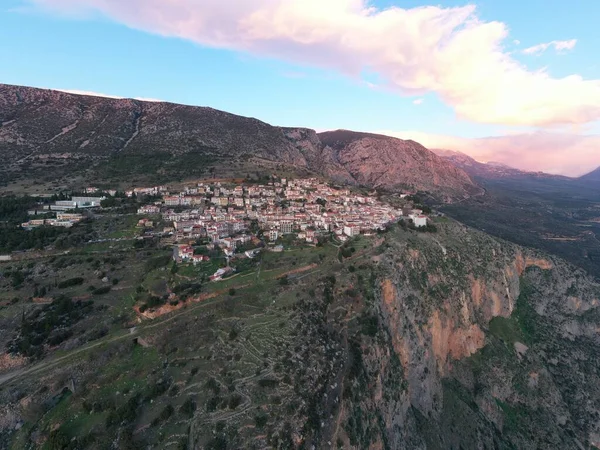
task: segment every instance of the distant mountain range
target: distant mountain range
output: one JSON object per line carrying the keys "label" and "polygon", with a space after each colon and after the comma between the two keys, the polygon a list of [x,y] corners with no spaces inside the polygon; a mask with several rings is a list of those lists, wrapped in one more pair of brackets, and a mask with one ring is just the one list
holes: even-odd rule
{"label": "distant mountain range", "polygon": [[457,167],[462,169],[472,177],[487,179],[497,179],[524,178],[547,179],[566,180],[571,179],[568,177],[549,174],[542,172],[534,172],[524,171],[514,168],[502,163],[493,162],[483,163],[477,161],[473,158],[461,152],[442,149],[432,149],[432,151],[451,162]]}
{"label": "distant mountain range", "polygon": [[33,179],[63,185],[119,180],[125,182],[146,179],[151,175],[165,180],[212,175],[244,175],[257,168],[299,171],[323,175],[337,181],[391,190],[404,189],[430,192],[446,199],[464,198],[483,192],[466,172],[417,143],[384,136],[346,131],[338,131],[318,134],[313,130],[301,128],[283,128],[269,125],[256,119],[243,117],[212,109],[167,103],[77,95],[58,91],[0,84],[0,154],[4,163],[0,170],[0,178],[8,185]]}
{"label": "distant mountain range", "polygon": [[[591,182],[600,184],[600,167],[587,174],[580,177],[579,180],[587,182]],[[599,152],[600,154],[600,150],[599,148]]]}

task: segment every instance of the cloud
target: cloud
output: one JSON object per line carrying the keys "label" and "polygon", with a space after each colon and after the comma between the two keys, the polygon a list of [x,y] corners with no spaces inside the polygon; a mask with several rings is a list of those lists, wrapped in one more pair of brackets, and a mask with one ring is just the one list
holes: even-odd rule
{"label": "cloud", "polygon": [[[107,98],[118,99],[123,99],[127,97],[122,97],[113,95],[100,93],[91,91],[80,90],[58,89],[53,89],[55,90],[67,93],[78,95],[91,96]],[[156,99],[152,98],[139,97],[135,97],[134,100],[149,102],[163,102],[163,100]]]}
{"label": "cloud", "polygon": [[514,41],[513,39],[513,44],[518,46],[519,45],[521,44],[520,40],[515,39]]}
{"label": "cloud", "polygon": [[415,105],[421,105],[424,101],[424,99],[423,98],[419,98],[412,101],[414,102],[411,102]]}
{"label": "cloud", "polygon": [[478,138],[465,138],[452,136],[431,134],[415,131],[379,131],[379,133],[403,139],[412,139],[429,148],[443,149],[463,152],[481,162],[495,161],[526,171],[542,171],[548,173],[572,176],[579,176],[589,172],[600,166],[600,135],[582,135],[567,133],[559,133],[540,131],[530,133]]}
{"label": "cloud", "polygon": [[332,69],[356,79],[365,71],[378,74],[381,88],[393,90],[402,95],[421,95],[433,91],[462,118],[478,122],[517,125],[545,126],[585,123],[600,119],[600,80],[585,80],[576,74],[556,79],[545,71],[531,71],[513,58],[502,46],[509,34],[506,25],[496,21],[486,22],[478,17],[475,6],[470,5],[451,8],[428,6],[405,9],[395,7],[377,9],[367,0],[95,0],[27,0],[39,7],[76,17],[101,14],[130,27],[165,36],[185,39],[204,46],[231,49],[261,56],[278,58],[294,63]]}
{"label": "cloud", "polygon": [[525,49],[521,52],[525,54],[535,55],[539,55],[545,52],[548,48],[553,47],[558,53],[573,49],[577,43],[577,39],[572,39],[570,40],[566,40],[560,41],[556,40],[546,43],[542,43]]}

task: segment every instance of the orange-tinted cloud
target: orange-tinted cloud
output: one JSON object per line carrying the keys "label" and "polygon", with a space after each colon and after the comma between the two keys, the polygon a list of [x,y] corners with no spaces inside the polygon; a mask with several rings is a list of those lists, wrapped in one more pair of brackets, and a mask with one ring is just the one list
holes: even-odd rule
{"label": "orange-tinted cloud", "polygon": [[475,6],[448,8],[429,6],[409,9],[391,8],[380,10],[370,6],[367,0],[35,0],[28,0],[39,6],[79,16],[98,12],[131,27],[162,35],[186,39],[206,46],[234,49],[310,65],[335,69],[349,76],[358,77],[365,70],[378,74],[388,87],[406,95],[420,95],[427,92],[435,92],[463,118],[478,122],[518,125],[543,126],[586,123],[600,119],[600,80],[585,80],[577,75],[555,78],[545,71],[531,71],[514,59],[502,46],[508,35],[507,25],[499,22],[485,22],[477,17]]}

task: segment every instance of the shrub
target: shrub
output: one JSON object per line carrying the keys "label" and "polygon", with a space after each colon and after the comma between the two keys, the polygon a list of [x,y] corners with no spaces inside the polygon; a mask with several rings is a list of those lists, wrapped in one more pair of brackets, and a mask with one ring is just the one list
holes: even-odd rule
{"label": "shrub", "polygon": [[258,380],[258,385],[263,388],[273,388],[277,386],[279,382],[277,381],[279,380],[271,379],[265,379],[267,378]]}
{"label": "shrub", "polygon": [[191,418],[196,410],[197,406],[195,401],[191,398],[187,398],[180,408],[180,414]]}
{"label": "shrub", "polygon": [[84,280],[84,279],[80,277],[76,277],[74,278],[68,279],[58,283],[57,288],[62,289],[83,284]]}
{"label": "shrub", "polygon": [[92,292],[93,295],[103,295],[111,291],[111,286],[104,286],[94,289]]}
{"label": "shrub", "polygon": [[163,421],[167,420],[174,412],[174,409],[172,405],[168,404],[161,412],[159,416],[160,420]]}
{"label": "shrub", "polygon": [[255,424],[257,428],[261,428],[265,426],[266,425],[268,421],[268,417],[267,415],[263,413],[258,415],[254,417]]}

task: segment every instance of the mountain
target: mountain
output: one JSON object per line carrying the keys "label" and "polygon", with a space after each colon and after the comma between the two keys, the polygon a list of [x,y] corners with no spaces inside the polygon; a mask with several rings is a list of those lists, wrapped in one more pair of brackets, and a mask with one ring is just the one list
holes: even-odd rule
{"label": "mountain", "polygon": [[76,95],[58,91],[6,85],[0,85],[0,153],[4,162],[0,172],[0,178],[7,184],[32,180],[64,186],[98,183],[162,181],[201,176],[244,176],[253,171],[271,172],[274,168],[321,174],[339,181],[388,189],[403,188],[429,191],[445,198],[464,198],[482,191],[463,170],[458,170],[415,142],[342,131],[318,135],[314,130],[275,127],[255,119],[238,116],[210,108],[189,106],[170,103]]}
{"label": "mountain", "polygon": [[462,170],[454,166],[416,142],[409,140],[403,140],[386,136],[345,130],[338,130],[318,134],[322,143],[331,151],[333,160],[343,166],[358,183],[365,185],[390,189],[398,189],[415,187],[419,190],[434,192],[439,189],[438,186],[445,186],[448,192],[457,196],[464,192],[472,195],[481,193],[480,187],[474,185],[470,177]]}
{"label": "mountain", "polygon": [[443,149],[432,149],[433,152],[450,162],[457,167],[462,169],[471,176],[486,179],[491,179],[514,178],[519,179],[523,178],[532,179],[546,179],[567,180],[570,178],[564,176],[548,174],[543,172],[533,172],[523,171],[498,162],[494,162],[482,163],[467,155],[461,152]]}
{"label": "mountain", "polygon": [[593,171],[578,178],[578,180],[585,182],[589,182],[600,183],[600,167]]}

